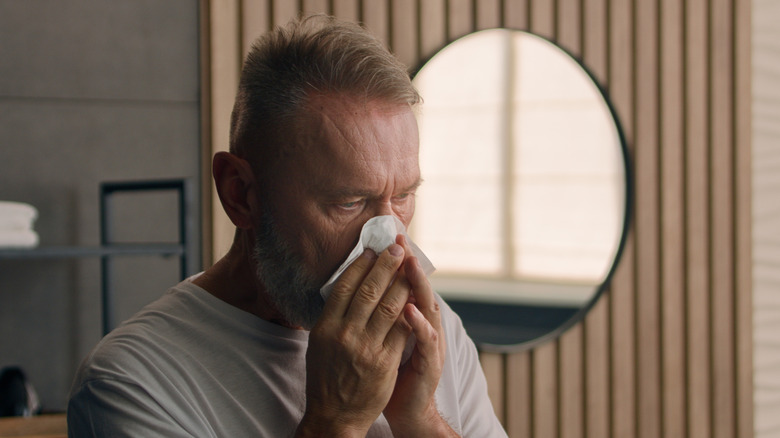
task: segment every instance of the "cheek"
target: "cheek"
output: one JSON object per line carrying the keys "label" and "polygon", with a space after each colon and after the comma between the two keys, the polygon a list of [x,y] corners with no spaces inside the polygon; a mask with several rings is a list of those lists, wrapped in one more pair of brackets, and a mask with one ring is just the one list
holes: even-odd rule
{"label": "cheek", "polygon": [[319,277],[327,280],[332,274],[343,262],[349,254],[357,241],[362,225],[336,226],[329,224],[320,229],[315,239],[310,239],[309,249],[311,256],[309,259],[314,263],[312,267]]}
{"label": "cheek", "polygon": [[415,209],[415,201],[414,197],[410,197],[409,199],[402,203],[398,205],[394,208],[394,212],[404,225],[407,229],[414,215]]}

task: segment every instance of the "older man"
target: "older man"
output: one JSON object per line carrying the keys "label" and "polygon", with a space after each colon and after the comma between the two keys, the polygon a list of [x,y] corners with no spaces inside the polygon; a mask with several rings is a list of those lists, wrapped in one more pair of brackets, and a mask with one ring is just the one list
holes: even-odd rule
{"label": "older man", "polygon": [[[318,291],[351,251],[365,222],[376,216],[392,215],[408,226],[415,210],[414,194],[421,181],[418,163],[418,134],[413,108],[420,100],[403,66],[361,27],[325,17],[313,17],[274,31],[257,42],[246,59],[231,123],[230,151],[214,155],[213,172],[219,199],[237,230],[230,252],[207,271],[178,285],[106,337],[84,361],[73,386],[68,412],[70,436],[163,436],[167,437],[314,436],[505,436],[491,409],[475,348],[457,318],[433,291],[404,236],[379,254],[367,250],[340,277],[327,301]],[[417,343],[409,360],[402,363],[403,349],[413,333]]]}

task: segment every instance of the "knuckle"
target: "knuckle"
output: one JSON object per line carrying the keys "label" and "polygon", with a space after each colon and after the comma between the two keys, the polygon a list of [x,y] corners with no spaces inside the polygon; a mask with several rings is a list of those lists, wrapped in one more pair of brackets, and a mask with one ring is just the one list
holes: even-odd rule
{"label": "knuckle", "polygon": [[356,362],[360,368],[370,369],[376,365],[376,355],[374,351],[368,348],[361,348],[357,353],[355,357]]}
{"label": "knuckle", "polygon": [[334,285],[330,295],[335,295],[338,297],[346,297],[350,296],[353,292],[352,288],[348,284],[343,281],[337,281]]}
{"label": "knuckle", "polygon": [[349,326],[344,326],[335,332],[332,337],[332,341],[334,349],[338,351],[347,351],[351,349],[354,342],[354,334]]}
{"label": "knuckle", "polygon": [[377,307],[377,311],[382,316],[389,319],[396,319],[401,312],[401,307],[400,303],[396,300],[390,299],[385,299],[380,302]]}
{"label": "knuckle", "polygon": [[377,278],[371,277],[367,277],[358,289],[356,296],[356,298],[370,302],[375,301],[382,291],[382,288]]}

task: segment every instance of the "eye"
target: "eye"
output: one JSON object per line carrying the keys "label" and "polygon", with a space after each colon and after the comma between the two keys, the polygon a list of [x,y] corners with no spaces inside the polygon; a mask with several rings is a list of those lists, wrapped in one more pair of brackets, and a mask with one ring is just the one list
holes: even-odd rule
{"label": "eye", "polygon": [[362,206],[364,202],[364,200],[360,199],[361,200],[357,200],[341,203],[337,206],[345,210],[354,210]]}
{"label": "eye", "polygon": [[408,193],[403,193],[396,196],[395,197],[396,200],[403,201],[410,198],[414,196],[414,193],[412,192],[406,192]]}

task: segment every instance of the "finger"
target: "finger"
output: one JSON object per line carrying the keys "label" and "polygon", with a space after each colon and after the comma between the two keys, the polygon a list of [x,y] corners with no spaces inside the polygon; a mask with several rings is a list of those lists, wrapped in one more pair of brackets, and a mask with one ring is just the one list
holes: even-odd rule
{"label": "finger", "polygon": [[404,271],[411,285],[415,300],[414,304],[442,338],[439,347],[442,358],[446,350],[446,345],[444,341],[442,328],[440,307],[429,281],[424,272],[417,258],[412,256],[407,259],[404,264]]}
{"label": "finger", "polygon": [[366,249],[342,274],[336,282],[325,304],[321,320],[331,316],[342,318],[346,314],[351,302],[355,291],[374,265],[377,259],[376,253],[370,249]]}
{"label": "finger", "polygon": [[418,259],[413,256],[404,261],[404,271],[412,288],[415,299],[415,303],[418,308],[429,321],[436,327],[440,326],[441,319],[438,302],[436,300],[433,289],[420,264]]}
{"label": "finger", "polygon": [[[358,286],[351,300],[346,316],[349,322],[365,326],[377,309],[378,304],[394,280],[403,261],[404,255],[403,247],[397,245],[392,245],[379,255],[374,265]],[[401,312],[400,307],[391,320],[395,320]],[[388,311],[392,308],[387,308],[382,311]]]}
{"label": "finger", "polygon": [[390,351],[395,361],[400,365],[400,361],[402,357],[407,341],[413,330],[411,326],[408,322],[405,316],[400,314],[388,332],[383,343],[386,351]]}
{"label": "finger", "polygon": [[415,354],[412,359],[412,365],[416,373],[425,374],[432,367],[439,367],[441,363],[440,333],[430,322],[415,305],[407,304],[404,309],[404,316],[416,338]]}
{"label": "finger", "polygon": [[405,276],[400,272],[376,305],[366,325],[366,330],[369,335],[378,338],[385,338],[393,326],[402,314],[410,293],[411,287]]}

